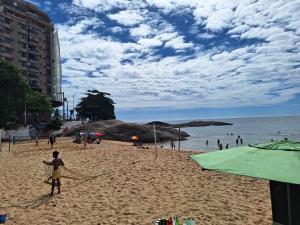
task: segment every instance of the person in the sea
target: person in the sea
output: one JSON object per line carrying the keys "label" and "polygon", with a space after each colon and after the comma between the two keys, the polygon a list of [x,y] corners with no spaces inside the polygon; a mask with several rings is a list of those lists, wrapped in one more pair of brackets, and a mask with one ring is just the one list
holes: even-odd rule
{"label": "person in the sea", "polygon": [[219,145],[219,149],[222,150],[223,150],[223,146],[221,142]]}
{"label": "person in the sea", "polygon": [[208,146],[208,140],[206,140],[206,146]]}
{"label": "person in the sea", "polygon": [[227,143],[225,148],[228,149],[229,147],[229,145]]}
{"label": "person in the sea", "polygon": [[58,157],[59,153],[58,151],[54,151],[53,154],[53,160],[50,162],[44,160],[43,162],[44,164],[53,166],[53,169],[51,177],[48,180],[52,179],[51,187],[51,191],[50,195],[53,195],[54,193],[55,186],[57,186],[58,192],[58,194],[60,194],[61,188],[61,172],[60,167],[65,165],[62,159]]}
{"label": "person in the sea", "polygon": [[220,144],[220,140],[218,138],[217,143],[219,146]]}
{"label": "person in the sea", "polygon": [[239,139],[236,139],[236,145],[238,145],[239,141],[238,143]]}
{"label": "person in the sea", "polygon": [[243,140],[244,139],[240,138],[240,144],[243,144]]}

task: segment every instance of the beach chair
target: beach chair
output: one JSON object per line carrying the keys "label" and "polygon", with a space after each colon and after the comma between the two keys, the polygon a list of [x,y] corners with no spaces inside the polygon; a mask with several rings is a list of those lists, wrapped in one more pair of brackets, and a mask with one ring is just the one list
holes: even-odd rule
{"label": "beach chair", "polygon": [[7,217],[7,216],[5,213],[4,215],[0,215],[0,224],[5,224]]}

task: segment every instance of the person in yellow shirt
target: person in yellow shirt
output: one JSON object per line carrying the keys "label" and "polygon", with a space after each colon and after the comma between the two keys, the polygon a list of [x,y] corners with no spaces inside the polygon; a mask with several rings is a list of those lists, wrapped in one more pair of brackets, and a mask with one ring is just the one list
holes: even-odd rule
{"label": "person in yellow shirt", "polygon": [[52,180],[51,191],[50,195],[54,195],[54,190],[56,185],[58,189],[58,194],[60,194],[61,182],[61,178],[60,180],[61,174],[61,172],[60,167],[65,165],[62,159],[58,157],[59,153],[58,151],[54,151],[53,154],[53,158],[54,158],[51,162],[43,161],[44,164],[53,166],[52,177],[51,175]]}

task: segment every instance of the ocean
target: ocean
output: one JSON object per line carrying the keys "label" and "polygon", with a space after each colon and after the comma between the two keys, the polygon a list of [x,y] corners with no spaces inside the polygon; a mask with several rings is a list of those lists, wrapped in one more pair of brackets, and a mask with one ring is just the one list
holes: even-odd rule
{"label": "ocean", "polygon": [[[225,149],[226,144],[228,144],[229,148],[234,147],[241,146],[240,142],[236,146],[236,140],[239,135],[243,141],[243,145],[255,144],[269,142],[273,139],[274,141],[281,140],[288,138],[289,140],[300,141],[300,116],[286,116],[282,117],[268,117],[246,118],[236,118],[214,119],[212,120],[227,122],[234,124],[230,126],[216,126],[198,127],[180,128],[191,136],[186,140],[181,142],[181,149],[211,151],[218,149],[217,140],[219,139]],[[166,121],[173,124],[178,123],[187,122],[192,120],[184,120],[179,121]],[[167,147],[170,147],[168,142],[163,144]],[[176,150],[178,146],[178,142],[176,142]],[[206,140],[208,140],[208,145],[206,145]]]}

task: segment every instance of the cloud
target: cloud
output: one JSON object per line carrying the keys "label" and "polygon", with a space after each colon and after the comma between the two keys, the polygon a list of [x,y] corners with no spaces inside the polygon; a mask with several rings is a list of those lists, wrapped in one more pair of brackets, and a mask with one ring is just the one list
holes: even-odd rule
{"label": "cloud", "polygon": [[153,34],[152,31],[153,33],[151,26],[150,26],[147,24],[140,24],[139,27],[134,28],[133,27],[130,31],[131,36],[142,37],[146,37],[151,34]]}
{"label": "cloud", "polygon": [[146,48],[160,46],[162,45],[162,42],[160,40],[156,39],[141,39],[137,42],[143,47]]}
{"label": "cloud", "polygon": [[140,13],[133,10],[125,10],[123,11],[118,12],[120,13],[113,14],[109,14],[108,17],[113,20],[115,20],[120,24],[122,24],[126,26],[132,26],[141,23],[143,20],[144,22],[144,17],[141,16]]}
{"label": "cloud", "polygon": [[166,41],[165,47],[171,47],[175,49],[181,49],[193,47],[193,43],[185,43],[182,36],[178,36],[180,37],[173,38],[173,39],[168,41],[167,43]]}
{"label": "cloud", "polygon": [[36,0],[26,0],[26,1],[39,7],[41,7],[41,4]]}
{"label": "cloud", "polygon": [[114,27],[112,27],[111,30],[113,33],[120,33],[124,31],[124,29],[118,26]]}
{"label": "cloud", "polygon": [[120,9],[127,8],[129,9],[142,8],[146,6],[144,2],[139,0],[73,0],[73,5],[75,5],[79,7],[88,8],[86,9],[94,10],[98,12],[105,12],[110,11],[114,9]]}
{"label": "cloud", "polygon": [[[94,12],[58,25],[63,60],[63,78],[69,81],[63,86],[69,96],[94,88],[111,93],[119,108],[154,107],[183,108],[204,107],[226,107],[266,105],[283,103],[292,99],[300,92],[300,13],[300,1],[272,1],[262,0],[258,1],[216,0],[207,1],[185,0],[147,0],[143,1],[99,0],[73,0],[72,6],[79,10],[90,10]],[[191,18],[189,23],[182,25],[180,19]],[[176,20],[171,16],[177,11]]]}

